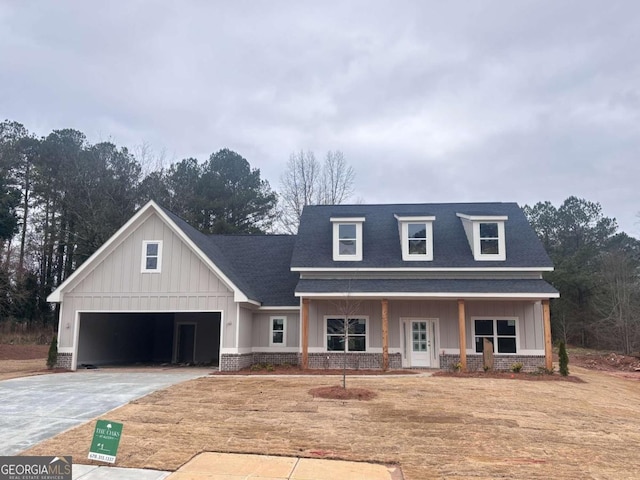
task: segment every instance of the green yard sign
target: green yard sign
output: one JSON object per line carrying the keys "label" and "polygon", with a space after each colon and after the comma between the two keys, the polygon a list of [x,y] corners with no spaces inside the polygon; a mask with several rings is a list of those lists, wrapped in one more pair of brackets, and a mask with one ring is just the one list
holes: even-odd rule
{"label": "green yard sign", "polygon": [[102,461],[110,463],[115,463],[116,455],[122,432],[123,424],[105,420],[98,420],[95,429],[88,457],[89,459]]}

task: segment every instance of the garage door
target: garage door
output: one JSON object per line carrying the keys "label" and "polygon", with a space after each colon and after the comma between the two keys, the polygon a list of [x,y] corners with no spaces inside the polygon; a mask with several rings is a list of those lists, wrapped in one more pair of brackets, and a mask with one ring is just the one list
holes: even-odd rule
{"label": "garage door", "polygon": [[77,363],[78,368],[88,365],[106,365],[188,363],[218,365],[220,348],[221,312],[197,312],[149,313],[119,312],[115,313],[81,312],[79,325]]}

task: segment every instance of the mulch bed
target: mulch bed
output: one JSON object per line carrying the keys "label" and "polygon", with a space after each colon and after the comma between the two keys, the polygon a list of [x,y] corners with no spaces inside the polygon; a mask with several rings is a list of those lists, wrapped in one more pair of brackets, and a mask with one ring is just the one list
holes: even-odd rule
{"label": "mulch bed", "polygon": [[516,380],[535,381],[559,381],[577,383],[586,383],[583,379],[572,375],[563,376],[556,373],[552,374],[538,373],[521,373],[488,371],[488,372],[481,371],[469,372],[456,372],[446,371],[441,371],[433,372],[433,376],[443,377],[466,378],[479,378],[502,379]]}
{"label": "mulch bed", "polygon": [[327,399],[348,400],[359,400],[364,401],[371,400],[377,396],[377,393],[367,389],[361,388],[344,388],[340,386],[332,386],[330,387],[320,387],[309,390],[309,392],[314,398],[318,397]]}

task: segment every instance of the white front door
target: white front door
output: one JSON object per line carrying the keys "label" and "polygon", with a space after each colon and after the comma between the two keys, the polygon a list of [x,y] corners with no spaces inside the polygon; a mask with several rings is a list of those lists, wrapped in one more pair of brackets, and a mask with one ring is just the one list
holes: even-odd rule
{"label": "white front door", "polygon": [[433,319],[407,319],[403,321],[404,335],[404,351],[403,366],[412,367],[425,367],[437,368],[439,362],[437,357],[436,330],[437,320]]}

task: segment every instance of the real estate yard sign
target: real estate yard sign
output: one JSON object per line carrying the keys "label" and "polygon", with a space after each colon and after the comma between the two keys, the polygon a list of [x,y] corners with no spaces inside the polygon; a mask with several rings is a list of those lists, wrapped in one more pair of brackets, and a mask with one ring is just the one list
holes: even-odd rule
{"label": "real estate yard sign", "polygon": [[98,420],[95,429],[88,457],[89,459],[102,461],[110,463],[115,463],[116,455],[122,432],[123,424],[104,420]]}

